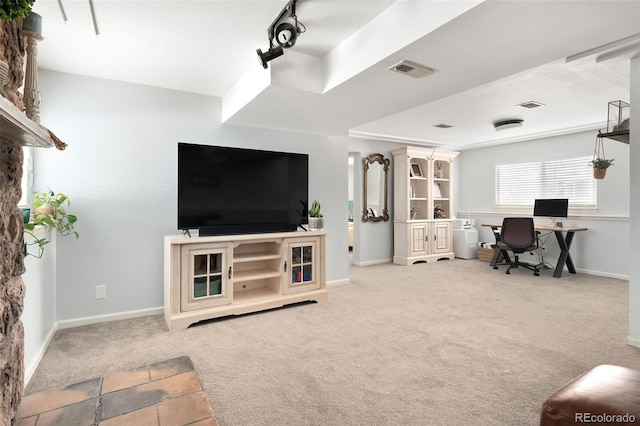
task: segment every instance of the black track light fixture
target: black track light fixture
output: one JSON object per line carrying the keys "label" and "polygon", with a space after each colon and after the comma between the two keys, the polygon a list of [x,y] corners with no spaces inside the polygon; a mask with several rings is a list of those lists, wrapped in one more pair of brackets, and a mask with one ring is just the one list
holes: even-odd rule
{"label": "black track light fixture", "polygon": [[289,48],[295,45],[298,35],[307,30],[302,23],[298,22],[295,10],[296,3],[300,0],[290,0],[285,6],[267,29],[269,48],[265,53],[261,49],[257,49],[259,61],[264,68],[268,69],[268,62],[282,55],[283,53],[283,48]]}
{"label": "black track light fixture", "polygon": [[261,49],[257,49],[258,58],[260,63],[264,69],[268,69],[268,62],[282,55],[283,53],[283,48],[279,46],[273,47],[273,46],[263,53]]}
{"label": "black track light fixture", "polygon": [[298,34],[300,33],[300,27],[296,26],[288,22],[281,22],[277,27],[275,31],[275,37],[278,44],[282,47],[287,48],[291,47],[296,44]]}

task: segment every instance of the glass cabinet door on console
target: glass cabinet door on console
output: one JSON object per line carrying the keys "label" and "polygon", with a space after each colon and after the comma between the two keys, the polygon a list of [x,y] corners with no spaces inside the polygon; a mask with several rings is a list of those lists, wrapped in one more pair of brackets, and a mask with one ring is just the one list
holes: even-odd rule
{"label": "glass cabinet door on console", "polygon": [[285,267],[285,280],[284,293],[288,294],[300,291],[306,291],[320,288],[321,279],[316,275],[320,272],[319,263],[319,238],[307,238],[287,245],[288,252]]}
{"label": "glass cabinet door on console", "polygon": [[204,244],[197,247],[182,247],[182,265],[186,266],[181,272],[181,307],[183,311],[194,310],[209,307],[230,304],[232,300],[232,292],[230,286],[230,270],[231,246],[227,244]]}

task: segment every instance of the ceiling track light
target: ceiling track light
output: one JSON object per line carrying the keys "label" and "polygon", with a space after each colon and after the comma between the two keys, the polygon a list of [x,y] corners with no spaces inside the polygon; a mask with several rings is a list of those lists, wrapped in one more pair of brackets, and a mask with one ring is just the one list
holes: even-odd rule
{"label": "ceiling track light", "polygon": [[[96,37],[99,35],[99,31],[94,7],[93,0],[88,0],[90,11],[92,21],[94,30]],[[68,20],[64,7],[62,3],[62,0],[57,0],[57,3],[61,12],[64,23],[68,23]]]}
{"label": "ceiling track light", "polygon": [[[609,43],[608,43],[589,49],[579,53],[568,56],[565,60],[568,63],[583,58],[596,54],[602,54],[596,58],[596,62],[612,58],[618,56],[619,54],[623,54],[640,48],[640,33],[638,33]],[[622,50],[622,53],[618,53],[618,50]]]}
{"label": "ceiling track light", "polygon": [[67,16],[66,14],[61,0],[58,0],[58,5],[62,15],[63,19],[63,21],[66,23],[68,21]]}
{"label": "ceiling track light", "polygon": [[298,34],[300,33],[300,29],[297,25],[297,21],[295,26],[288,22],[281,22],[277,27],[275,31],[275,37],[277,42],[281,47],[286,48],[292,47],[296,43]]}
{"label": "ceiling track light", "polygon": [[279,46],[273,47],[273,46],[263,53],[261,49],[257,49],[257,53],[259,58],[259,61],[263,67],[263,68],[268,69],[268,62],[282,55],[283,53],[283,48]]}
{"label": "ceiling track light", "polygon": [[94,30],[96,37],[99,35],[99,32],[93,3],[93,0],[89,0],[89,4],[91,16],[93,24]]}
{"label": "ceiling track light", "polygon": [[[300,0],[290,0],[285,6],[267,29],[269,48],[265,53],[261,49],[257,49],[259,62],[266,70],[268,67],[268,62],[283,55],[283,48],[289,48],[295,45],[298,35],[306,30],[303,24],[298,22],[295,10],[296,3]],[[274,45],[274,40],[277,45]]]}

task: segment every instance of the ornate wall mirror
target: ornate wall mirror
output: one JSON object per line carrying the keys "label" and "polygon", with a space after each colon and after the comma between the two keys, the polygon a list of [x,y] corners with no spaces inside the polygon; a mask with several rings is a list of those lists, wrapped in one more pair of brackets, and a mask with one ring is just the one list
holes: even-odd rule
{"label": "ornate wall mirror", "polygon": [[387,206],[388,190],[388,172],[390,164],[390,159],[385,159],[382,154],[376,153],[363,158],[364,173],[363,180],[363,192],[364,196],[362,221],[366,222],[369,221],[376,222],[389,220],[389,214]]}

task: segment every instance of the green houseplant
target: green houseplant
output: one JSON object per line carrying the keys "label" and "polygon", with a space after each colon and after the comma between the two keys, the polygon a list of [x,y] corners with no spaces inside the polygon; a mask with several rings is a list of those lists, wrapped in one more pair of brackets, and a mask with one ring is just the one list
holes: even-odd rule
{"label": "green houseplant", "polygon": [[[65,236],[74,235],[77,239],[79,236],[78,232],[74,230],[74,226],[77,221],[77,216],[67,213],[65,206],[70,206],[71,204],[69,197],[62,193],[56,193],[49,189],[46,191],[40,191],[34,192],[33,211],[30,221],[24,224],[25,232],[33,238],[34,242],[30,243],[25,242],[24,249],[24,256],[31,255],[40,259],[44,252],[44,246],[50,242],[47,238],[38,238],[34,233],[36,226],[48,226],[55,229],[60,235]],[[38,254],[33,254],[28,251],[29,246],[38,246]]]}
{"label": "green houseplant", "polygon": [[594,171],[594,178],[598,179],[602,179],[605,177],[607,168],[613,165],[614,159],[596,158],[590,162],[593,167]]}
{"label": "green houseplant", "polygon": [[0,19],[8,22],[26,17],[32,9],[33,4],[35,0],[9,0],[0,2]]}
{"label": "green houseplant", "polygon": [[309,227],[312,229],[323,229],[324,223],[323,215],[321,212],[321,205],[318,200],[314,200],[309,210],[308,217],[309,215]]}

